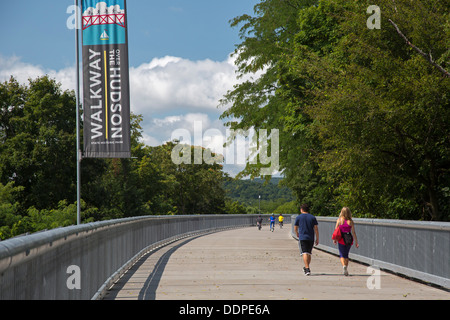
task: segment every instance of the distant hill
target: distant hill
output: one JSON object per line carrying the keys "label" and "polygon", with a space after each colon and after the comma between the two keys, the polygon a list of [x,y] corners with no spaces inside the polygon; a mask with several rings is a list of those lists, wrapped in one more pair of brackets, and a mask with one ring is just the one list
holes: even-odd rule
{"label": "distant hill", "polygon": [[282,187],[278,185],[282,179],[273,177],[267,185],[265,179],[243,180],[228,179],[224,183],[224,188],[228,195],[233,201],[237,201],[244,205],[257,206],[259,201],[259,195],[261,195],[261,202],[274,202],[281,203],[294,201],[295,198],[290,188],[284,186]]}

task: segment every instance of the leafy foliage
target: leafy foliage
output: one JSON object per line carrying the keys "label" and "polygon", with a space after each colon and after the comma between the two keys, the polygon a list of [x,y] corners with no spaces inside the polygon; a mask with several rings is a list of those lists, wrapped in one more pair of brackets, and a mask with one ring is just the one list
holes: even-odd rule
{"label": "leafy foliage", "polygon": [[[232,128],[280,129],[280,165],[286,177],[286,184],[293,189],[299,202],[309,202],[316,214],[336,214],[342,206],[349,206],[356,215],[383,218],[449,220],[450,200],[447,190],[450,183],[450,139],[449,76],[441,71],[449,68],[449,44],[448,1],[430,1],[382,0],[378,1],[382,14],[382,29],[369,30],[366,26],[368,1],[350,1],[264,0],[255,7],[255,16],[244,15],[231,20],[231,26],[241,26],[240,33],[242,42],[235,51],[236,61],[240,76],[251,75],[258,71],[263,75],[238,85],[224,97],[222,103],[230,106],[221,117],[234,119],[227,124]],[[258,176],[258,168],[247,166],[241,174]],[[399,30],[411,41],[406,43]]]}
{"label": "leafy foliage", "polygon": [[[29,86],[21,85],[13,78],[0,85],[0,240],[26,233],[72,225],[76,223],[76,219],[75,98],[73,92],[60,90],[60,85],[46,76],[29,81]],[[205,214],[238,213],[244,209],[237,204],[226,205],[225,193],[221,183],[224,177],[221,165],[203,163],[199,165],[173,164],[171,154],[177,143],[170,142],[158,147],[150,147],[140,143],[142,116],[132,115],[131,123],[132,149],[133,159],[83,159],[81,169],[82,222],[88,222],[144,215]],[[191,156],[199,148],[191,146]],[[207,151],[200,148],[200,153]]]}
{"label": "leafy foliage", "polygon": [[[260,208],[261,213],[269,213],[278,212],[277,209],[287,203],[294,202],[295,206],[295,199],[291,189],[281,185],[282,178],[273,178],[268,182],[264,179],[244,180],[227,178],[224,182],[224,188],[229,198],[247,209],[247,212],[258,213]],[[289,207],[290,211],[286,211],[281,213],[297,213],[298,209]]]}
{"label": "leafy foliage", "polygon": [[[382,28],[371,30],[366,27],[368,1],[326,0],[262,0],[255,7],[254,16],[243,15],[230,20],[231,27],[239,27],[241,42],[234,53],[239,77],[249,79],[237,85],[223,97],[221,104],[227,107],[221,117],[231,129],[280,129],[279,163],[284,175],[283,184],[295,193],[295,201],[282,191],[265,186],[264,192],[245,181],[231,182],[225,178],[221,165],[204,163],[199,165],[173,164],[171,153],[179,145],[174,141],[154,148],[141,144],[141,115],[132,115],[132,159],[82,159],[82,221],[86,222],[149,214],[250,213],[265,212],[296,213],[298,203],[309,202],[315,215],[336,215],[342,206],[349,206],[356,216],[402,219],[450,220],[450,107],[449,44],[450,31],[448,1],[378,0],[382,15]],[[13,78],[0,84],[0,239],[36,231],[74,224],[76,219],[75,97],[72,91],[62,91],[58,83],[46,76],[29,81],[29,85],[21,85]],[[239,176],[259,177],[260,167],[249,163]],[[191,146],[191,154],[208,151]],[[225,196],[225,189],[230,191],[230,197]]]}

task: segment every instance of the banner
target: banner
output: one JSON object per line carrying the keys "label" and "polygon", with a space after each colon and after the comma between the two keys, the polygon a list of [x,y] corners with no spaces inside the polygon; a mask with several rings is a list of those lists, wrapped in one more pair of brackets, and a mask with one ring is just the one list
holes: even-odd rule
{"label": "banner", "polygon": [[83,127],[84,141],[84,158],[130,158],[130,107],[128,57],[128,40],[126,10],[126,0],[82,0],[81,10],[82,14],[82,41],[83,67],[84,123]]}

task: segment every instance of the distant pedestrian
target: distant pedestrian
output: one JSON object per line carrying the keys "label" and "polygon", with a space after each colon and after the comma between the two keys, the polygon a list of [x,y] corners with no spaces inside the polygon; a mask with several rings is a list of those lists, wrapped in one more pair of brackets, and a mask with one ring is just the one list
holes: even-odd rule
{"label": "distant pedestrian", "polygon": [[260,214],[256,220],[258,228],[258,230],[261,230],[263,220],[261,216]]}
{"label": "distant pedestrian", "polygon": [[347,207],[343,207],[341,211],[338,219],[336,223],[335,229],[340,228],[341,234],[341,238],[337,241],[333,240],[334,244],[338,243],[339,251],[340,255],[340,259],[343,269],[344,276],[348,276],[349,253],[354,241],[357,249],[359,246],[355,230],[355,226],[352,217],[350,209]]}
{"label": "distant pedestrian", "polygon": [[282,214],[280,214],[278,219],[279,221],[280,230],[283,226],[283,224],[284,218]]}
{"label": "distant pedestrian", "polygon": [[318,223],[316,219],[313,215],[309,213],[309,207],[306,203],[301,206],[301,214],[297,216],[294,226],[295,231],[299,240],[299,244],[300,252],[302,256],[304,263],[304,268],[303,268],[305,275],[310,275],[311,273],[310,267],[312,251],[314,244],[317,246],[319,242],[319,236]]}
{"label": "distant pedestrian", "polygon": [[269,219],[270,223],[270,231],[274,232],[272,231],[274,231],[275,222],[275,218],[274,214],[272,214]]}

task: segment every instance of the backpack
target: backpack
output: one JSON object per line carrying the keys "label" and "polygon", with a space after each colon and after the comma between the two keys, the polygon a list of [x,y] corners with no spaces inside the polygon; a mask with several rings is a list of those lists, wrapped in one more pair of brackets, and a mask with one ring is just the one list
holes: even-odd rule
{"label": "backpack", "polygon": [[342,232],[341,230],[341,236],[346,246],[347,245],[351,245],[353,242],[353,237],[351,233],[352,232]]}

